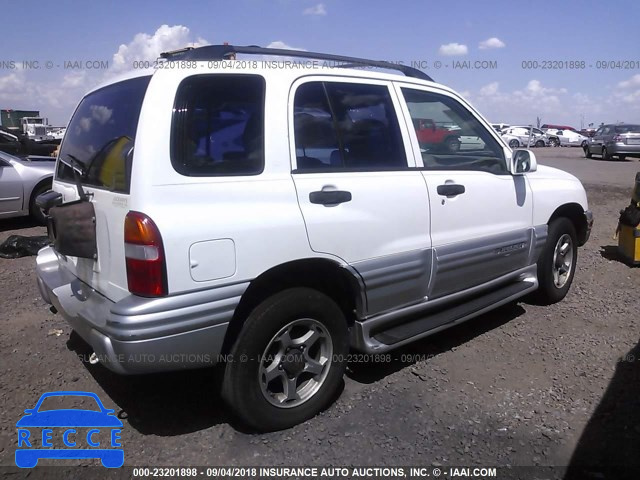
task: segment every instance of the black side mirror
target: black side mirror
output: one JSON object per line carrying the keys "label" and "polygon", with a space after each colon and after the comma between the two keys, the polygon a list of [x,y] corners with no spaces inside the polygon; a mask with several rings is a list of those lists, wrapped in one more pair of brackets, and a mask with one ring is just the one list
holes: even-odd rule
{"label": "black side mirror", "polygon": [[47,214],[51,207],[60,205],[64,202],[62,196],[59,192],[49,191],[44,193],[37,196],[35,200],[36,206]]}

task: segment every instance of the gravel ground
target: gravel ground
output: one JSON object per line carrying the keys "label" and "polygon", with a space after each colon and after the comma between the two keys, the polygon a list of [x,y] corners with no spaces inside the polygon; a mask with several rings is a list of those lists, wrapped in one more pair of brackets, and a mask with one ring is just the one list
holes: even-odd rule
{"label": "gravel ground", "polygon": [[[590,242],[580,250],[574,285],[564,302],[546,308],[518,302],[394,352],[390,363],[351,363],[341,396],[332,407],[313,419],[290,430],[265,435],[248,432],[229,415],[216,392],[216,371],[210,370],[138,377],[120,377],[97,365],[88,365],[86,345],[75,336],[60,316],[50,313],[37,292],[33,257],[0,261],[0,372],[0,466],[11,466],[17,441],[15,423],[27,408],[32,407],[43,392],[55,390],[85,390],[97,393],[107,408],[115,408],[125,425],[122,433],[126,465],[466,465],[563,466],[572,465],[619,466],[625,476],[640,472],[640,348],[638,344],[640,270],[630,268],[616,259],[613,235],[619,210],[628,204],[638,162],[609,162],[581,159],[581,149],[536,149],[540,162],[567,169],[584,181],[596,221]],[[25,220],[0,220],[0,242],[11,234],[35,235],[45,233]]]}

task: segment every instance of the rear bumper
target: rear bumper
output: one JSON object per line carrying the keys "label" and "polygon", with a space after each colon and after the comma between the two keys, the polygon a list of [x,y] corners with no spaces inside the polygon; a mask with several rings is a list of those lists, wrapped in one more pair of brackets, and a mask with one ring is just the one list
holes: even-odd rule
{"label": "rear bumper", "polygon": [[160,298],[144,298],[131,295],[118,302],[111,301],[74,276],[61,265],[53,248],[47,246],[38,253],[36,270],[39,289],[44,300],[53,305],[72,327],[94,350],[100,362],[112,371],[123,374],[132,374],[187,369],[213,365],[218,360],[228,325],[248,283],[237,284],[213,289]]}
{"label": "rear bumper", "polygon": [[624,143],[620,143],[608,142],[606,146],[610,154],[617,155],[621,154],[631,156],[640,156],[640,145],[628,145]]}

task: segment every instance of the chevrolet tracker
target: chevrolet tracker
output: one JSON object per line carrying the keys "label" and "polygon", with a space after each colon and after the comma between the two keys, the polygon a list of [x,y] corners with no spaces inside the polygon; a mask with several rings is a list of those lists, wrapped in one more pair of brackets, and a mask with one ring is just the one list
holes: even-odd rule
{"label": "chevrolet tracker", "polygon": [[[210,366],[223,357],[222,397],[240,418],[258,430],[283,429],[309,419],[332,402],[341,381],[350,349],[374,355],[386,352],[526,296],[546,305],[562,300],[571,286],[577,262],[577,248],[587,241],[593,223],[584,188],[576,178],[560,170],[537,165],[534,153],[523,149],[511,150],[486,120],[458,94],[409,66],[328,54],[224,45],[193,48],[163,54],[164,61],[182,66],[132,74],[88,92],[71,118],[58,158],[52,192],[39,197],[37,204],[47,212],[52,245],[40,251],[36,261],[40,292],[95,351],[94,358],[116,373],[133,374]],[[332,62],[333,67],[275,69],[259,60],[236,60],[237,54],[257,59],[270,56],[315,59]]]}

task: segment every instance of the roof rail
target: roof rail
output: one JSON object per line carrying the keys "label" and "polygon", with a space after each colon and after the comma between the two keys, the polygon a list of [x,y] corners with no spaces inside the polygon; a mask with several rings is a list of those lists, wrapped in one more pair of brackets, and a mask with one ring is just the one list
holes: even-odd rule
{"label": "roof rail", "polygon": [[160,57],[167,60],[220,60],[231,59],[237,54],[270,55],[323,60],[346,63],[338,66],[352,68],[356,67],[369,66],[400,71],[406,76],[424,80],[433,81],[430,76],[418,69],[402,64],[397,64],[385,61],[380,61],[354,57],[296,50],[267,48],[255,46],[213,45],[199,47],[188,47],[177,50],[161,53]]}

